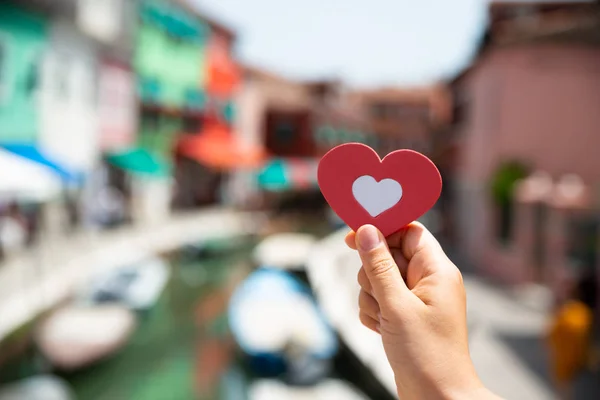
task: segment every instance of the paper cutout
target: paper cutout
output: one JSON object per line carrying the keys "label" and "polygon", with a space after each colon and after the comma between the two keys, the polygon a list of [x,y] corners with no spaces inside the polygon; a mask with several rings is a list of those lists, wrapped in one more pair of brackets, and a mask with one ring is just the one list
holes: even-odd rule
{"label": "paper cutout", "polygon": [[353,196],[364,209],[373,217],[375,217],[396,205],[402,199],[402,186],[396,181],[392,179],[384,179],[378,182],[371,176],[365,175],[355,179],[352,188]]}
{"label": "paper cutout", "polygon": [[[318,171],[318,180],[320,188],[326,200],[339,217],[352,229],[356,231],[361,225],[370,224],[375,226],[387,237],[420,217],[432,207],[440,196],[442,185],[440,173],[432,161],[420,153],[407,149],[394,151],[381,160],[375,151],[366,145],[358,143],[348,143],[336,147],[328,152],[320,161]],[[392,184],[388,180],[394,181],[400,186],[401,192],[396,189],[391,191],[395,196],[389,194]],[[355,185],[358,180],[358,187],[367,186],[370,188],[357,190],[361,193],[356,196]],[[392,204],[392,200],[398,197],[399,192],[401,196]],[[381,197],[381,191],[386,192]]]}

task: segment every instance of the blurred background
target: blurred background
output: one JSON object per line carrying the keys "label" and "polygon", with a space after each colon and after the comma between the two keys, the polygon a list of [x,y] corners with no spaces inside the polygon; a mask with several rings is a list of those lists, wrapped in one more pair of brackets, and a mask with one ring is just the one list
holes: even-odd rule
{"label": "blurred background", "polygon": [[396,398],[393,376],[377,335],[360,326],[357,313],[359,258],[342,243],[347,229],[326,204],[315,181],[319,157],[337,144],[361,141],[382,155],[404,147],[429,155],[441,171],[445,188],[436,206],[422,218],[463,272],[467,289],[471,353],[484,384],[509,399],[551,399],[568,391],[574,399],[600,399],[599,259],[600,107],[600,3],[596,1],[503,1],[467,0],[449,2],[310,0],[295,3],[267,0],[1,0],[0,9],[0,400],[383,399]]}

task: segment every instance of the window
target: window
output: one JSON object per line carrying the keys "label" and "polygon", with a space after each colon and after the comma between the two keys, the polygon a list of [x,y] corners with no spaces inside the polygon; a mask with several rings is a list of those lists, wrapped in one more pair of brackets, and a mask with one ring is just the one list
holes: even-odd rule
{"label": "window", "polygon": [[599,230],[598,222],[593,216],[579,215],[572,215],[568,222],[567,231],[568,244],[567,246],[568,252],[567,252],[570,263],[575,269],[582,271],[591,268],[595,268],[597,264],[597,249]]}
{"label": "window", "polygon": [[25,91],[28,97],[32,97],[37,90],[39,86],[40,70],[41,60],[41,56],[37,52],[32,55],[26,74],[25,81]]}
{"label": "window", "polygon": [[190,116],[185,117],[183,121],[183,131],[186,133],[193,134],[197,134],[201,132],[202,131],[203,121],[201,117],[199,116],[194,115],[190,115]]}
{"label": "window", "polygon": [[379,119],[383,119],[387,118],[388,113],[387,106],[385,103],[376,103],[371,106],[371,117]]}
{"label": "window", "polygon": [[277,141],[280,146],[285,147],[290,147],[294,142],[296,134],[296,128],[293,122],[285,119],[279,119],[275,124],[275,136]]}
{"label": "window", "polygon": [[545,264],[546,244],[546,226],[548,215],[548,206],[544,203],[537,203],[533,205],[533,223],[534,227],[532,257],[536,275],[539,280],[543,280],[543,268]]}
{"label": "window", "polygon": [[265,122],[266,134],[266,139],[265,144],[270,153],[279,156],[304,156],[313,152],[313,144],[311,128],[309,126],[309,115],[305,112],[284,112],[272,111],[267,113]]}

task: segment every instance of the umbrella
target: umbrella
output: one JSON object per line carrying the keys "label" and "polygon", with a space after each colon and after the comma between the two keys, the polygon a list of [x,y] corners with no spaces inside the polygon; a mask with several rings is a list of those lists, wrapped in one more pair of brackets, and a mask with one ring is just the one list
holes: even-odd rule
{"label": "umbrella", "polygon": [[61,180],[58,174],[48,167],[15,154],[11,152],[0,149],[0,183],[0,197],[15,199],[32,200],[45,200],[57,196],[61,189],[62,185]]}

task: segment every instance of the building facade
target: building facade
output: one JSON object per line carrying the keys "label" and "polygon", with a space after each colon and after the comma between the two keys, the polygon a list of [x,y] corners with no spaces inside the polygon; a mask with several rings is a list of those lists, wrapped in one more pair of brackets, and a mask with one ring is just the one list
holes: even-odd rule
{"label": "building facade", "polygon": [[0,7],[0,141],[7,143],[32,143],[37,139],[40,126],[38,101],[39,87],[39,69],[48,38],[49,30],[48,23],[41,14],[26,8],[19,7],[10,2],[1,2]]}
{"label": "building facade", "polygon": [[553,288],[558,297],[564,295],[564,276],[597,270],[598,257],[597,190],[600,179],[600,161],[593,150],[600,139],[597,134],[600,118],[596,110],[600,107],[600,42],[597,19],[595,30],[589,23],[587,5],[560,5],[532,6],[496,4],[490,7],[490,26],[480,53],[473,65],[453,81],[456,117],[448,144],[459,150],[452,164],[452,182],[456,243],[473,262],[476,268],[507,282],[540,282]]}

